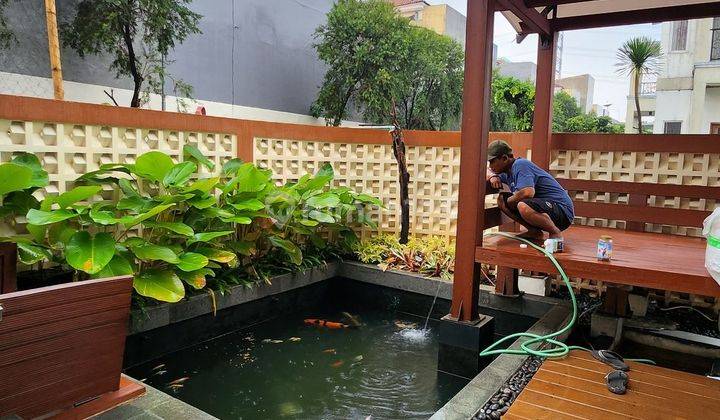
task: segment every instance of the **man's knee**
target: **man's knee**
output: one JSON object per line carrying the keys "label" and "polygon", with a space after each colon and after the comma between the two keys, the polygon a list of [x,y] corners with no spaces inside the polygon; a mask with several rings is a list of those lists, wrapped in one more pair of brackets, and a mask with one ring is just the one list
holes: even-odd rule
{"label": "man's knee", "polygon": [[529,205],[524,202],[519,202],[517,206],[518,211],[520,215],[523,219],[526,219],[527,217],[536,212]]}

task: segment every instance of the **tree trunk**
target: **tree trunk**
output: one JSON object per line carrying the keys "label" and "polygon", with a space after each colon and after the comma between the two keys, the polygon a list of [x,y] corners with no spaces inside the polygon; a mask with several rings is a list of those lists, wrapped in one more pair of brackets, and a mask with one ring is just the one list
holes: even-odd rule
{"label": "tree trunk", "polygon": [[400,192],[401,218],[400,244],[407,244],[409,237],[409,188],[408,190],[410,176],[407,170],[406,157],[406,150],[401,129],[396,123],[395,128],[391,133],[393,142],[392,145],[394,155],[398,165]]}
{"label": "tree trunk", "polygon": [[136,56],[134,51],[133,40],[130,31],[129,25],[124,24],[122,25],[123,31],[123,37],[128,53],[129,69],[133,79],[134,85],[133,96],[131,100],[130,107],[140,108],[140,96],[143,79],[139,72],[137,65]]}
{"label": "tree trunk", "polygon": [[638,134],[643,134],[642,122],[642,118],[639,97],[640,92],[641,76],[640,72],[636,71],[635,74],[635,85],[634,89],[635,93],[635,102],[637,115],[638,129]]}

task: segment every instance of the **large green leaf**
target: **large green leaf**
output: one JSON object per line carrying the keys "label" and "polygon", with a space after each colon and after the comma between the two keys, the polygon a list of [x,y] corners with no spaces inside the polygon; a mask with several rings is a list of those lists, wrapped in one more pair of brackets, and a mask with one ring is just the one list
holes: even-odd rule
{"label": "large green leaf", "polygon": [[133,217],[129,222],[125,223],[125,227],[129,229],[129,228],[138,224],[150,218],[155,216],[171,207],[175,206],[175,203],[168,204],[164,204],[156,206],[146,212]]}
{"label": "large green leaf", "polygon": [[201,254],[192,252],[187,252],[179,255],[180,262],[176,264],[179,269],[186,272],[194,271],[203,268],[207,265],[209,261],[207,257]]}
{"label": "large green leaf", "polygon": [[229,204],[233,207],[238,210],[244,210],[257,211],[265,208],[265,204],[259,200],[255,198],[247,199]]}
{"label": "large green leaf", "polygon": [[63,247],[68,243],[70,239],[77,231],[77,229],[67,224],[61,223],[51,225],[47,230],[48,236],[47,234],[49,245],[54,246],[61,243]]}
{"label": "large green leaf", "polygon": [[49,177],[47,172],[42,167],[42,165],[39,160],[34,154],[28,153],[21,153],[12,159],[11,163],[26,167],[32,171],[31,184],[32,187],[46,187],[49,183]]}
{"label": "large green leaf", "polygon": [[123,256],[119,254],[115,254],[108,264],[101,270],[93,275],[91,276],[94,278],[103,278],[127,275],[133,274],[134,270],[132,266],[128,260]]}
{"label": "large green leaf", "polygon": [[34,209],[30,209],[28,212],[26,217],[28,222],[33,225],[45,225],[60,222],[77,216],[77,213],[67,210],[62,210],[46,211]]}
{"label": "large green leaf", "polygon": [[195,191],[199,191],[205,193],[207,193],[211,191],[219,181],[219,177],[214,177],[212,178],[208,178],[200,179],[194,182],[185,188],[184,187],[184,191],[190,192]]}
{"label": "large green leaf", "polygon": [[130,245],[130,249],[138,259],[147,261],[160,260],[173,264],[178,264],[180,260],[176,253],[168,247],[147,243],[141,243],[143,244]]}
{"label": "large green leaf", "polygon": [[251,163],[246,163],[237,168],[235,175],[223,188],[223,192],[226,193],[233,190],[238,193],[247,192],[257,192],[262,191],[271,179],[271,172],[267,170],[261,170]]}
{"label": "large green leaf", "polygon": [[167,186],[179,186],[185,184],[192,176],[196,172],[198,168],[196,164],[192,162],[183,162],[175,165],[166,174],[163,179],[163,184]]}
{"label": "large green leaf", "polygon": [[207,268],[203,268],[188,272],[180,271],[176,271],[176,274],[184,281],[191,286],[196,289],[201,289],[205,287],[207,282],[206,277],[209,276],[214,277],[215,273],[211,269]]}
{"label": "large green leaf", "polygon": [[222,173],[225,174],[234,174],[236,170],[244,164],[243,160],[238,158],[233,158],[224,163],[222,169]]}
{"label": "large green leaf", "polygon": [[67,245],[65,253],[67,262],[74,268],[92,274],[97,273],[109,263],[115,252],[115,242],[112,236],[108,233],[98,233],[93,237],[88,231],[77,231],[70,239]]}
{"label": "large green leaf", "polygon": [[23,190],[32,187],[32,178],[33,174],[32,170],[26,167],[12,163],[0,164],[0,197],[1,197],[10,192]]}
{"label": "large green leaf", "polygon": [[120,199],[116,206],[118,210],[133,210],[134,212],[141,213],[145,209],[151,206],[153,202],[140,196],[128,196]]}
{"label": "large green leaf", "polygon": [[184,160],[194,160],[200,165],[205,166],[208,170],[213,171],[215,167],[215,163],[210,160],[206,157],[203,154],[197,147],[190,145],[185,145],[183,148],[183,156]]}
{"label": "large green leaf", "polygon": [[78,186],[69,191],[63,193],[58,196],[56,201],[60,208],[64,209],[76,203],[87,199],[95,195],[102,190],[102,186]]}
{"label": "large green leaf", "polygon": [[190,237],[194,235],[194,231],[191,227],[183,223],[179,222],[145,222],[144,225],[148,227],[159,228],[165,229],[181,235]]}
{"label": "large green leaf", "polygon": [[211,207],[217,203],[217,198],[214,196],[209,194],[204,196],[197,196],[192,198],[187,201],[191,206],[200,209],[205,209]]}
{"label": "large green leaf", "polygon": [[334,177],[334,172],[332,166],[327,162],[317,173],[314,177],[308,180],[303,187],[304,191],[309,191],[321,189],[328,185],[332,181]]}
{"label": "large green leaf", "polygon": [[354,198],[358,201],[362,202],[362,203],[375,205],[379,207],[383,207],[383,204],[381,200],[375,197],[365,194],[357,194]]}
{"label": "large green leaf", "polygon": [[146,177],[158,182],[162,181],[167,173],[173,168],[174,164],[171,158],[163,152],[155,151],[150,151],[138,157],[134,166],[135,173],[141,176]]}
{"label": "large green leaf", "polygon": [[40,205],[39,201],[33,196],[31,192],[27,190],[15,191],[8,194],[3,200],[3,209],[10,213],[17,215],[26,215],[29,210],[34,208],[37,209]]}
{"label": "large green leaf", "polygon": [[23,242],[17,241],[18,260],[24,264],[31,265],[41,261],[51,260],[52,256],[51,252],[46,248],[27,242]]}
{"label": "large green leaf", "polygon": [[138,274],[134,277],[133,286],[138,294],[161,301],[174,303],[182,299],[185,295],[185,290],[182,282],[172,269],[148,269]]}
{"label": "large green leaf", "polygon": [[306,202],[308,206],[319,208],[323,208],[334,207],[340,204],[340,200],[338,196],[332,193],[329,192],[321,194],[309,198]]}
{"label": "large green leaf", "polygon": [[235,232],[231,230],[226,231],[206,232],[198,233],[194,234],[193,238],[188,240],[187,243],[189,245],[193,243],[200,242],[208,242],[216,238],[228,235]]}
{"label": "large green leaf", "polygon": [[327,213],[315,210],[311,210],[308,214],[310,218],[323,223],[334,223],[335,221],[334,217],[331,215]]}
{"label": "large green leaf", "polygon": [[302,263],[302,252],[299,247],[292,242],[275,236],[270,236],[269,239],[272,245],[281,249],[284,250],[289,257],[292,263],[298,265]]}
{"label": "large green leaf", "polygon": [[238,257],[234,253],[227,251],[214,248],[210,248],[204,247],[196,250],[196,252],[206,256],[209,260],[214,261],[221,263],[230,263]]}
{"label": "large green leaf", "polygon": [[89,216],[94,222],[104,226],[108,225],[119,224],[117,223],[123,224],[131,222],[135,217],[127,215],[120,217],[116,217],[115,213],[111,210],[106,210],[111,207],[107,204],[99,204],[92,206],[89,212]]}

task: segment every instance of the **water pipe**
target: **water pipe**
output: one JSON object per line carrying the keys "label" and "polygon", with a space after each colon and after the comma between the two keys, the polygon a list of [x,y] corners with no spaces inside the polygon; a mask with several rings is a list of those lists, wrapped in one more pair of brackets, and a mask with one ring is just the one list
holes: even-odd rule
{"label": "water pipe", "polygon": [[[576,298],[568,277],[552,253],[526,239],[503,232],[495,232],[484,235],[486,237],[500,236],[524,243],[542,253],[549,259],[558,271],[569,292],[572,304],[572,316],[569,322],[558,331],[545,335],[541,335],[525,332],[511,334],[495,342],[480,352],[480,356],[486,356],[506,354],[533,356],[544,358],[560,358],[565,356],[572,350],[592,351],[582,346],[571,346],[555,339],[571,330],[578,318],[578,310]],[[520,338],[529,338],[520,344],[520,349],[496,349],[502,344],[510,340],[514,340]],[[655,364],[651,359],[625,359],[631,361]],[[541,348],[548,344],[553,347]]]}

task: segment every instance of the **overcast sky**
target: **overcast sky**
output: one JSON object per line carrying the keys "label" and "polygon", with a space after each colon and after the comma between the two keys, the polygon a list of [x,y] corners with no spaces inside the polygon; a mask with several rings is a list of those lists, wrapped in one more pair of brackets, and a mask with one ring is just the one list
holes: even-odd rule
{"label": "overcast sky", "polygon": [[[627,39],[637,36],[649,36],[656,39],[660,39],[660,25],[645,24],[610,28],[569,31],[564,32],[564,42],[562,54],[562,77],[572,76],[589,73],[595,78],[594,103],[601,105],[610,104],[609,110],[612,117],[621,121],[625,120],[626,99],[629,88],[629,81],[626,77],[617,75],[615,71],[616,51]],[[520,45],[515,42],[515,32],[502,15],[496,12],[494,42],[498,48],[498,58],[504,57],[512,61],[529,61],[536,62],[537,42],[536,36],[527,37]],[[425,0],[432,4],[446,3],[463,14],[466,14],[467,0]]]}

